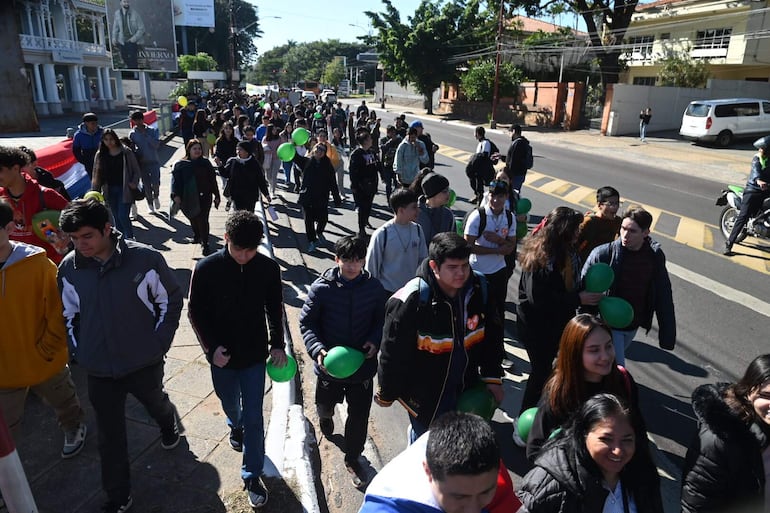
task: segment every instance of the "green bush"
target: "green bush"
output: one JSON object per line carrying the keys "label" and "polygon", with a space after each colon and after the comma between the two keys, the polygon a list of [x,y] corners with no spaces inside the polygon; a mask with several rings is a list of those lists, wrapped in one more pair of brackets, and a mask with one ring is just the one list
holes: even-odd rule
{"label": "green bush", "polygon": [[[495,62],[491,60],[473,62],[467,71],[461,75],[460,85],[469,101],[492,101],[494,90]],[[498,97],[516,97],[520,83],[525,80],[523,71],[509,63],[501,63],[499,73],[499,80]]]}

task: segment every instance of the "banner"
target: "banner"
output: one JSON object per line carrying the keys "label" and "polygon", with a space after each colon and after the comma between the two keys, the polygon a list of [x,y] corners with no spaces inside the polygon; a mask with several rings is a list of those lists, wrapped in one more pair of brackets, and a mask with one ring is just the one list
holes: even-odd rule
{"label": "banner", "polygon": [[176,44],[172,0],[107,0],[105,5],[110,39],[110,46],[114,70],[130,71],[177,72]]}
{"label": "banner", "polygon": [[178,26],[206,27],[211,28],[215,26],[215,21],[214,0],[173,0],[174,23]]}
{"label": "banner", "polygon": [[71,198],[76,198],[81,197],[91,189],[91,182],[86,171],[84,166],[76,160],[72,151],[72,140],[68,139],[55,144],[35,151],[37,158],[37,165],[47,170],[57,179],[62,181],[67,191]]}

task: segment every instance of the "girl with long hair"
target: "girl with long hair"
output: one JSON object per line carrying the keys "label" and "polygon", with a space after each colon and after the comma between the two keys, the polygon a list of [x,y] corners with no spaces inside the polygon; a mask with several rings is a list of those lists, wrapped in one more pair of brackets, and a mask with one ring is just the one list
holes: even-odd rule
{"label": "girl with long hair", "polygon": [[764,354],[756,358],[750,363],[741,379],[736,383],[722,383],[702,385],[696,388],[692,396],[692,406],[698,421],[699,428],[687,452],[682,479],[681,510],[686,513],[699,512],[767,512],[770,499],[767,489],[767,477],[770,470],[770,354]]}
{"label": "girl with long hair", "polygon": [[100,191],[107,200],[118,231],[127,239],[134,239],[134,233],[130,218],[130,209],[134,202],[133,190],[138,188],[141,175],[141,170],[133,152],[123,144],[114,130],[106,128],[103,133],[99,148],[95,156],[92,180],[92,190]]}
{"label": "girl with long hair", "polygon": [[644,432],[639,431],[634,411],[621,399],[614,395],[602,393],[589,398],[579,409],[566,428],[545,445],[532,470],[525,475],[516,492],[527,513],[565,513],[615,511],[642,513],[662,513],[663,509],[657,470],[651,459]]}
{"label": "girl with long hair", "polygon": [[212,204],[218,209],[220,202],[220,197],[217,185],[215,171],[210,161],[204,157],[201,143],[196,139],[191,139],[187,144],[184,158],[175,163],[172,172],[171,193],[175,208],[181,210],[190,222],[193,232],[192,243],[201,244],[203,256],[212,253],[209,243],[210,226],[209,221],[209,215]]}
{"label": "girl with long hair", "polygon": [[269,183],[270,195],[274,198],[277,182],[278,172],[281,167],[281,162],[277,154],[277,148],[283,143],[280,134],[280,128],[272,123],[268,123],[265,135],[261,141],[264,151],[264,169],[266,177]]}
{"label": "girl with long hair", "polygon": [[296,154],[293,162],[302,168],[302,179],[298,202],[302,206],[308,243],[308,252],[316,251],[317,241],[325,242],[323,235],[328,219],[328,210],[329,194],[333,194],[335,206],[340,206],[342,201],[337,187],[334,168],[330,160],[326,155],[327,147],[325,143],[318,143],[313,146],[310,157],[306,157]]}
{"label": "girl with long hair", "polygon": [[195,119],[193,125],[193,136],[198,139],[203,149],[203,156],[207,158],[211,155],[212,148],[208,141],[208,134],[213,132],[213,130],[204,109],[198,109],[195,115]]}
{"label": "girl with long hair", "polygon": [[[518,334],[529,356],[531,371],[524,393],[520,413],[537,405],[544,385],[552,370],[552,363],[557,354],[562,333],[569,320],[573,318],[579,305],[596,305],[602,297],[602,293],[591,293],[580,289],[580,277],[581,263],[575,249],[579,226],[584,216],[572,208],[561,206],[547,214],[543,228],[525,239],[521,253],[521,276],[519,286],[519,303],[517,307],[517,322]],[[514,419],[514,442],[521,447],[525,446],[518,433],[517,423]]]}

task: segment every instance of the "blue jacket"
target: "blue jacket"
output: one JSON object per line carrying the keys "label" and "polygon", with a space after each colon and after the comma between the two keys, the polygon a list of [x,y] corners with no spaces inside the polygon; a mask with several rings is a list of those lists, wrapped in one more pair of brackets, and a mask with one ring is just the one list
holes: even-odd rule
{"label": "blue jacket", "polygon": [[62,297],[65,321],[80,365],[92,376],[119,378],[162,361],[172,342],[179,322],[184,294],[161,253],[145,245],[131,241],[124,241],[116,231],[112,236],[116,246],[112,255],[104,264],[73,251],[64,258],[59,267],[58,282]]}
{"label": "blue jacket", "polygon": [[[670,278],[667,271],[665,255],[656,241],[649,238],[647,240],[654,256],[654,273],[653,280],[648,292],[647,302],[647,309],[640,317],[640,324],[647,332],[651,329],[653,313],[657,316],[659,328],[659,344],[662,349],[674,350],[676,339],[676,323]],[[582,269],[581,280],[585,278],[588,268],[595,263],[600,262],[606,263],[611,266],[616,277],[622,272],[623,256],[626,251],[622,244],[621,239],[616,239],[615,241],[596,247],[590,254]],[[609,292],[610,296],[614,295],[615,287],[610,287]]]}
{"label": "blue jacket", "polygon": [[73,139],[72,150],[76,159],[85,166],[89,177],[92,175],[95,156],[99,148],[103,132],[103,128],[101,126],[97,128],[96,132],[92,134],[87,131],[85,123],[81,123]]}
{"label": "blue jacket", "polygon": [[760,191],[761,188],[757,182],[758,178],[766,182],[770,183],[770,169],[767,165],[763,166],[758,154],[755,154],[752,160],[751,169],[746,186],[746,188],[755,191]]}
{"label": "blue jacket", "polygon": [[377,358],[367,359],[358,371],[347,379],[341,380],[328,376],[317,364],[317,358],[321,351],[337,346],[346,346],[362,350],[365,342],[370,341],[379,347],[381,341],[384,318],[384,289],[378,280],[365,271],[355,280],[347,281],[341,278],[339,268],[333,267],[324,272],[311,286],[299,319],[302,336],[309,355],[313,358],[315,374],[331,380],[355,383],[372,378],[377,370]]}

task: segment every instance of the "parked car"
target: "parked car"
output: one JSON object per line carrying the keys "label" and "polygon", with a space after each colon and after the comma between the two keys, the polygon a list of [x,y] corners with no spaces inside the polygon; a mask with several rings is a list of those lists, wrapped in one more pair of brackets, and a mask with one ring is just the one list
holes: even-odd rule
{"label": "parked car", "polygon": [[735,139],[752,138],[770,134],[770,101],[761,99],[741,98],[731,99],[701,100],[694,101],[689,104],[683,115],[679,134],[686,139],[697,142],[714,143],[719,146],[725,147],[731,144]]}
{"label": "parked car", "polygon": [[312,101],[316,101],[317,98],[315,93],[312,91],[303,91],[302,94],[302,99]]}

